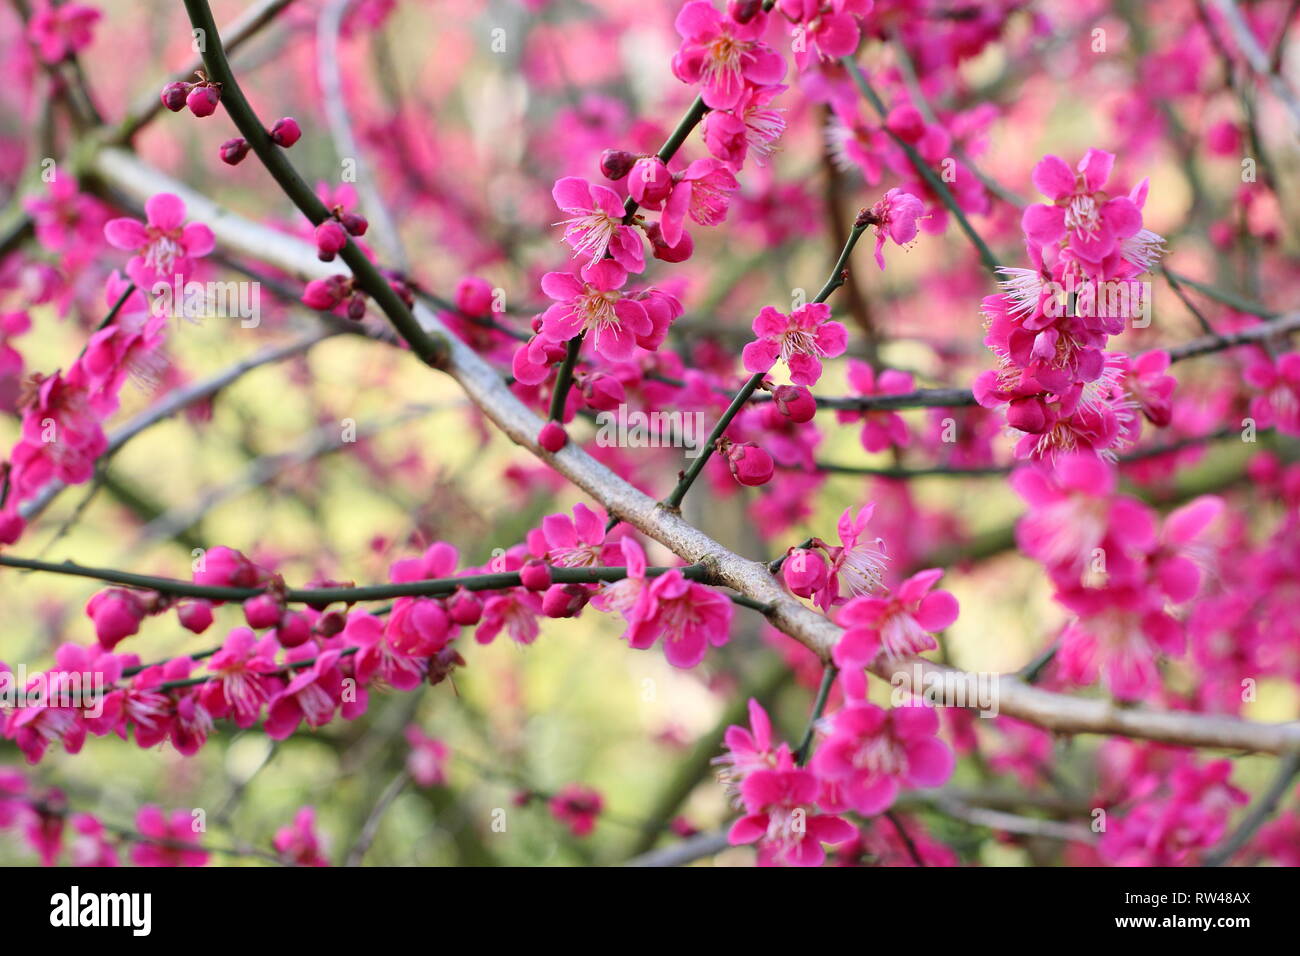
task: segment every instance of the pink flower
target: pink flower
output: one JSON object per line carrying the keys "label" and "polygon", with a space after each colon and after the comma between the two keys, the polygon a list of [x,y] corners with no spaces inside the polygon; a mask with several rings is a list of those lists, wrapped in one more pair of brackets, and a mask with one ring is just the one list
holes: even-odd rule
{"label": "pink flower", "polygon": [[42,60],[48,64],[55,64],[89,46],[93,40],[93,28],[102,16],[98,9],[74,2],[56,6],[45,0],[41,0],[31,17],[27,27],[28,36],[35,45]]}
{"label": "pink flower", "polygon": [[[412,690],[423,682],[425,667],[422,659],[395,647],[385,635],[385,622],[379,618],[359,609],[349,614],[342,635],[347,646],[359,648],[353,659],[356,680],[364,687],[378,680],[385,686],[400,690]],[[428,656],[445,646],[445,640],[440,645],[436,641],[429,644]]]}
{"label": "pink flower", "polygon": [[119,860],[116,848],[110,840],[109,833],[98,819],[90,814],[78,812],[70,815],[69,820],[74,834],[69,845],[70,864],[79,867],[119,867]]}
{"label": "pink flower", "polygon": [[321,651],[312,664],[296,670],[286,686],[272,699],[264,725],[265,733],[274,740],[283,740],[290,736],[304,719],[310,728],[322,727],[333,718],[342,698],[343,676],[338,666],[342,654],[338,650]]}
{"label": "pink flower", "polygon": [[1264,353],[1257,351],[1244,371],[1245,381],[1262,393],[1251,399],[1250,412],[1259,428],[1275,427],[1283,434],[1300,437],[1300,352],[1288,352],[1272,360]]}
{"label": "pink flower", "polygon": [[674,176],[675,184],[666,202],[659,222],[662,238],[669,247],[675,247],[682,241],[686,216],[703,227],[717,225],[726,219],[730,202],[730,195],[740,187],[733,172],[720,160],[709,158],[694,161],[682,172]]}
{"label": "pink flower", "polygon": [[28,499],[53,478],[68,484],[79,484],[89,479],[93,473],[95,461],[107,450],[107,440],[97,415],[92,407],[83,372],[78,365],[65,376],[58,373],[50,377],[34,376],[34,390],[30,392],[23,414],[22,435],[9,456],[12,467],[10,482],[20,501]]}
{"label": "pink flower", "polygon": [[147,612],[144,595],[140,592],[118,588],[108,588],[93,595],[86,606],[86,615],[92,619],[100,645],[109,650],[126,637],[138,633],[141,623]]}
{"label": "pink flower", "polygon": [[564,241],[570,245],[576,256],[590,256],[588,265],[595,266],[608,256],[629,272],[638,273],[645,269],[643,242],[634,227],[623,224],[624,206],[617,194],[607,187],[590,183],[576,176],[558,179],[551,193],[559,209],[571,217],[558,223],[565,226]]}
{"label": "pink flower", "polygon": [[[1173,414],[1171,398],[1177,384],[1176,378],[1166,373],[1170,363],[1170,354],[1162,349],[1144,353],[1131,361],[1126,382],[1128,391],[1138,403],[1147,419],[1158,427],[1165,427],[1170,424]],[[1296,382],[1300,382],[1299,374]]]}
{"label": "pink flower", "polygon": [[681,668],[692,668],[702,660],[709,645],[717,647],[727,644],[734,609],[730,600],[712,589],[688,580],[675,567],[655,578],[643,592],[637,603],[626,615],[629,625],[626,635],[630,646],[639,649],[647,649],[661,638],[665,656],[671,665]]}
{"label": "pink flower", "polygon": [[1068,683],[1082,685],[1094,684],[1099,676],[1112,694],[1120,700],[1140,700],[1161,687],[1157,654],[1180,655],[1186,646],[1182,625],[1165,612],[1164,597],[1143,584],[1110,583],[1104,589],[1079,587],[1060,589],[1055,598],[1078,617],[1062,631],[1056,662],[1061,679]]}
{"label": "pink flower", "polygon": [[801,866],[820,866],[826,859],[822,844],[838,844],[853,839],[857,830],[840,817],[817,812],[815,804],[819,789],[818,779],[812,772],[795,767],[787,751],[781,755],[777,768],[759,769],[747,775],[740,785],[740,794],[746,814],[734,823],[727,836],[731,845],[758,843],[758,862],[760,866],[786,865]]}
{"label": "pink flower", "polygon": [[133,844],[130,855],[133,863],[138,866],[203,866],[208,862],[209,854],[199,846],[194,816],[187,809],[174,810],[169,819],[160,808],[154,805],[140,807],[136,819],[136,828],[145,839]]}
{"label": "pink flower", "polygon": [[938,647],[931,633],[943,630],[956,620],[959,610],[957,601],[949,592],[931,590],[943,574],[942,569],[928,569],[905,580],[893,595],[886,597],[859,597],[852,600],[841,611],[837,621],[847,629],[833,650],[834,661],[843,669],[859,669],[869,664],[882,652],[890,660],[904,659]]}
{"label": "pink flower", "polygon": [[743,165],[748,155],[752,153],[760,166],[765,165],[776,149],[776,143],[787,129],[782,110],[769,107],[771,101],[784,90],[784,86],[750,87],[731,111],[712,110],[706,114],[703,124],[706,145],[712,155],[738,171]]}
{"label": "pink flower", "polygon": [[592,510],[580,502],[573,507],[573,518],[563,514],[548,515],[543,518],[541,527],[546,547],[545,559],[557,567],[593,567],[610,563],[607,559],[617,555],[614,542],[606,543],[605,527],[608,520],[602,514]]}
{"label": "pink flower", "polygon": [[128,218],[113,219],[104,226],[104,234],[111,246],[135,253],[125,269],[128,275],[141,290],[150,290],[157,281],[170,284],[178,277],[182,279],[194,268],[194,260],[211,252],[215,243],[213,233],[206,225],[199,223],[184,224],[186,206],[179,197],[169,193],[159,193],[146,202],[147,223]]}
{"label": "pink flower", "polygon": [[448,746],[439,739],[428,736],[416,725],[412,724],[405,729],[404,736],[411,749],[407,757],[406,766],[412,778],[418,785],[426,787],[441,786],[446,784],[446,764],[450,754]]}
{"label": "pink flower", "polygon": [[760,40],[766,25],[766,16],[761,13],[745,24],[739,24],[721,14],[706,0],[695,0],[683,6],[676,19],[676,28],[684,42],[672,62],[673,73],[684,83],[702,85],[701,94],[706,105],[714,109],[730,109],[740,101],[747,87],[773,85],[780,82],[786,70],[783,58]]}
{"label": "pink flower", "polygon": [[[836,414],[837,420],[843,424],[859,420],[863,422],[860,438],[863,449],[873,453],[883,451],[892,447],[907,447],[912,440],[905,421],[896,412],[885,410],[856,411],[849,409],[839,409]],[[848,359],[848,376],[851,393],[864,397],[880,395],[905,394],[913,391],[914,385],[910,374],[891,369],[882,370],[878,376],[868,364],[856,359]]]}
{"label": "pink flower", "polygon": [[232,630],[219,651],[207,661],[207,670],[213,676],[201,687],[201,697],[206,708],[215,718],[230,717],[238,728],[250,728],[260,717],[262,709],[284,686],[283,681],[276,675],[280,668],[275,659],[276,640],[269,636],[261,640],[248,628],[240,627]]}
{"label": "pink flower", "polygon": [[924,208],[922,201],[913,195],[896,188],[892,188],[869,210],[876,234],[875,258],[881,271],[885,268],[883,251],[887,237],[900,246],[904,246],[915,239],[918,233],[917,220],[923,218]]}
{"label": "pink flower", "polygon": [[330,865],[323,842],[315,831],[315,809],[309,806],[300,808],[291,824],[276,831],[272,841],[275,851],[287,861],[300,866],[322,867]]}
{"label": "pink flower", "polygon": [[1088,150],[1075,172],[1060,158],[1052,155],[1046,156],[1035,167],[1032,178],[1039,191],[1053,201],[1052,205],[1038,204],[1027,207],[1022,219],[1022,227],[1030,241],[1039,246],[1052,245],[1064,239],[1073,253],[1086,263],[1096,264],[1115,251],[1120,241],[1135,236],[1142,228],[1142,214],[1132,199],[1123,196],[1108,199],[1102,191],[1109,176],[1115,159],[1113,154],[1093,148]]}
{"label": "pink flower", "polygon": [[830,320],[831,310],[825,303],[812,303],[801,308],[787,316],[773,307],[764,307],[753,321],[752,329],[758,340],[744,346],[742,355],[745,368],[752,373],[768,372],[779,358],[787,363],[792,381],[798,385],[815,386],[822,373],[821,358],[841,356],[847,347],[847,334],[843,324]]}
{"label": "pink flower", "polygon": [[[728,752],[714,759],[713,763],[720,766],[719,777],[739,806],[739,784],[754,771],[775,768],[778,764],[778,749],[774,747],[771,722],[766,712],[758,702],[751,698],[748,703],[751,729],[733,725],[728,727],[724,734],[724,742]],[[781,745],[781,750],[788,750],[785,745]]]}
{"label": "pink flower", "polygon": [[869,702],[853,701],[831,716],[829,734],[818,747],[813,759],[813,766],[818,775],[832,783],[834,792],[844,804],[842,808],[830,803],[830,809],[850,809],[867,816],[885,812],[905,787],[937,787],[945,783],[953,772],[955,760],[952,750],[938,736],[940,724],[935,708],[922,705],[894,707],[887,711]]}
{"label": "pink flower", "polygon": [[569,784],[564,787],[549,800],[548,807],[553,817],[567,826],[574,836],[581,837],[587,836],[594,830],[597,818],[603,808],[603,799],[598,791],[593,788],[577,784]]}
{"label": "pink flower", "polygon": [[650,334],[654,328],[643,304],[619,292],[628,277],[626,270],[614,260],[601,260],[582,268],[579,276],[567,273],[552,272],[542,276],[543,291],[556,302],[542,316],[542,333],[554,341],[566,341],[586,332],[597,353],[610,362],[627,361],[635,355],[638,337]]}
{"label": "pink flower", "polygon": [[831,561],[826,583],[813,594],[814,602],[824,610],[847,601],[850,597],[870,594],[881,586],[887,559],[882,548],[883,540],[877,536],[874,540],[865,538],[866,528],[874,512],[874,502],[860,508],[856,517],[852,517],[852,508],[846,508],[836,525],[841,546],[826,548]]}
{"label": "pink flower", "polygon": [[856,52],[860,37],[858,23],[852,14],[843,10],[849,4],[842,0],[832,3],[821,0],[779,0],[777,6],[787,19],[796,25],[794,50],[796,63],[801,70],[824,59],[837,59]]}

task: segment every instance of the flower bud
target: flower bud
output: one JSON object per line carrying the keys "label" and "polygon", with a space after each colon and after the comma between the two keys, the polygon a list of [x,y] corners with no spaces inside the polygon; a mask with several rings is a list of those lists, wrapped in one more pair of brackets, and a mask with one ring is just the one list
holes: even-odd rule
{"label": "flower bud", "polygon": [[781,413],[796,423],[804,423],[812,420],[816,412],[816,402],[810,390],[802,386],[788,385],[780,385],[773,392],[774,402]]}
{"label": "flower bud", "polygon": [[187,97],[190,91],[191,84],[184,82],[172,82],[163,87],[160,96],[161,101],[168,110],[175,112],[182,110],[186,105]]}
{"label": "flower bud", "polygon": [[546,590],[542,602],[543,615],[550,618],[569,618],[577,616],[590,599],[591,593],[589,589],[577,584],[555,584]]}
{"label": "flower bud", "polygon": [[278,599],[272,594],[261,594],[246,600],[243,605],[244,615],[249,626],[255,630],[268,628],[276,626],[279,622],[283,613],[283,609]]}
{"label": "flower bud", "polygon": [[364,318],[366,309],[366,301],[364,296],[358,292],[349,300],[346,312],[347,318],[353,321],[360,321]]}
{"label": "flower bud", "polygon": [[569,438],[562,425],[558,422],[552,420],[547,422],[540,431],[537,439],[542,448],[551,453],[558,453],[566,444]]}
{"label": "flower bud", "polygon": [[314,235],[316,246],[318,250],[318,258],[322,261],[331,261],[347,244],[347,233],[341,223],[333,219],[327,219],[316,227]]}
{"label": "flower bud", "polygon": [[291,117],[285,117],[276,121],[268,133],[270,139],[277,145],[283,148],[288,148],[292,146],[300,139],[302,134],[298,123]]}
{"label": "flower bud", "polygon": [[1033,434],[1040,434],[1046,430],[1048,423],[1048,416],[1046,408],[1038,397],[1031,397],[1013,401],[1009,404],[1007,412],[1007,423],[1018,430]]}
{"label": "flower bud", "polygon": [[239,164],[246,156],[249,151],[250,147],[247,141],[241,137],[236,137],[222,143],[219,149],[219,154],[222,161],[228,165],[234,166]]}
{"label": "flower bud", "polygon": [[339,611],[329,611],[322,615],[316,623],[316,632],[326,638],[332,637],[343,631],[346,626],[346,615]]}
{"label": "flower bud", "polygon": [[137,633],[146,611],[142,600],[136,593],[125,589],[111,588],[96,593],[87,603],[86,612],[94,623],[97,639],[106,650],[110,650],[123,639]]}
{"label": "flower bud", "polygon": [[602,152],[600,160],[600,170],[607,179],[616,181],[626,177],[636,160],[636,156],[625,150],[607,149]]}
{"label": "flower bud", "polygon": [[669,246],[663,237],[660,225],[656,222],[646,227],[644,231],[647,238],[651,244],[654,258],[671,263],[681,262],[690,258],[693,253],[693,240],[688,232],[683,231],[676,246]]}
{"label": "flower bud", "polygon": [[454,294],[454,300],[458,310],[468,316],[478,318],[486,317],[491,313],[493,304],[493,289],[487,281],[479,277],[465,277],[457,284]]}
{"label": "flower bud", "polygon": [[732,443],[726,452],[729,467],[734,477],[740,484],[748,486],[761,486],[772,478],[774,471],[774,461],[767,452],[753,443]]}
{"label": "flower bud", "polygon": [[460,587],[447,602],[447,609],[450,619],[456,624],[462,626],[469,626],[477,624],[481,618],[484,605],[477,595]]}
{"label": "flower bud", "polygon": [[659,209],[672,193],[673,187],[673,180],[665,163],[657,156],[639,158],[632,167],[628,182],[628,190],[633,199],[643,206],[650,209]]}
{"label": "flower bud", "polygon": [[727,6],[728,15],[735,23],[743,25],[749,23],[762,10],[762,0],[730,0]]}
{"label": "flower bud", "polygon": [[359,237],[364,235],[368,229],[368,220],[360,214],[348,212],[340,213],[339,219],[348,234],[354,236]]}
{"label": "flower bud", "polygon": [[626,394],[623,384],[613,376],[602,372],[583,376],[579,384],[580,392],[588,406],[599,411],[611,411],[616,409],[626,401]]}
{"label": "flower bud", "polygon": [[20,538],[25,528],[25,520],[15,511],[6,511],[0,514],[0,544],[13,544]]}
{"label": "flower bud", "polygon": [[826,585],[829,577],[829,570],[825,559],[820,550],[797,548],[791,550],[782,565],[783,580],[793,593],[800,597],[808,598]]}
{"label": "flower bud", "polygon": [[350,293],[351,286],[349,278],[343,275],[334,275],[324,279],[311,280],[305,288],[301,301],[310,308],[322,311],[328,311],[338,306],[345,296]]}
{"label": "flower bud", "polygon": [[541,560],[534,558],[526,562],[520,570],[521,585],[529,590],[538,591],[544,590],[551,586],[552,580],[550,568]]}
{"label": "flower bud", "polygon": [[449,646],[442,649],[429,660],[428,678],[429,684],[435,686],[448,678],[455,668],[465,666],[465,660],[453,647]]}
{"label": "flower bud", "polygon": [[177,616],[179,621],[184,628],[196,634],[203,633],[213,622],[212,604],[208,601],[199,599],[184,602],[177,609]]}
{"label": "flower bud", "polygon": [[213,86],[196,86],[186,95],[185,104],[196,117],[206,117],[214,113],[220,100],[220,91]]}
{"label": "flower bud", "polygon": [[925,120],[917,108],[909,104],[905,104],[891,109],[885,121],[886,128],[905,141],[911,143],[916,143],[924,135],[926,128]]}
{"label": "flower bud", "polygon": [[312,637],[312,626],[306,615],[296,611],[287,611],[281,617],[278,623],[276,634],[278,642],[285,648],[291,648],[299,646],[305,643]]}

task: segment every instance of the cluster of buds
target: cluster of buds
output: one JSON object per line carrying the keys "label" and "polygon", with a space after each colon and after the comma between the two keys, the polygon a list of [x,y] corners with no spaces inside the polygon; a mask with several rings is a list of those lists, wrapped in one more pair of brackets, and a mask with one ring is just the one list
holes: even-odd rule
{"label": "cluster of buds", "polygon": [[206,117],[214,113],[220,100],[222,86],[219,82],[208,80],[204,73],[200,71],[195,74],[199,79],[193,83],[181,81],[169,83],[162,90],[160,96],[163,105],[172,112],[178,112],[187,106],[196,117]]}
{"label": "cluster of buds", "polygon": [[365,295],[355,287],[354,279],[350,276],[336,274],[323,279],[316,279],[308,283],[301,298],[302,302],[310,308],[324,312],[331,311],[347,300],[347,317],[358,322],[365,316]]}
{"label": "cluster of buds", "polygon": [[331,217],[323,221],[316,227],[314,236],[319,259],[326,262],[332,261],[338,253],[346,247],[349,235],[357,237],[363,236],[368,228],[368,220],[359,214],[343,211],[341,207],[336,206],[331,212]]}

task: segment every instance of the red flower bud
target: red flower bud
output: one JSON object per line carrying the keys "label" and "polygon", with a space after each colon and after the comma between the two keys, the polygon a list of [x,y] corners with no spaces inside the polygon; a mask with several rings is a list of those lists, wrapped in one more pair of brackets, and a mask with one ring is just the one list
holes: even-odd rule
{"label": "red flower bud", "polygon": [[626,177],[638,157],[625,150],[607,149],[602,154],[600,160],[600,170],[607,179],[616,181]]}
{"label": "red flower bud", "polygon": [[791,550],[782,565],[782,573],[784,581],[793,593],[801,597],[808,598],[826,585],[829,577],[829,570],[823,554],[818,550],[798,548]]}
{"label": "red flower bud", "polygon": [[160,96],[161,101],[166,108],[174,113],[184,109],[192,85],[185,82],[172,82],[163,87]]}
{"label": "red flower bud", "polygon": [[246,600],[243,605],[244,615],[249,626],[254,629],[263,629],[276,626],[279,622],[283,613],[283,609],[278,599],[270,594],[261,594]]}
{"label": "red flower bud", "polygon": [[730,0],[727,7],[728,15],[732,20],[739,24],[747,24],[756,17],[762,8],[762,0]]}
{"label": "red flower bud", "polygon": [[364,317],[366,309],[366,299],[361,293],[357,293],[349,300],[346,311],[347,318],[353,321],[361,321]]}
{"label": "red flower bud", "polygon": [[283,148],[288,148],[294,145],[301,137],[301,130],[297,122],[291,116],[278,119],[269,131],[269,137],[275,144]]}
{"label": "red flower bud", "polygon": [[351,280],[345,275],[334,275],[324,279],[311,280],[305,288],[301,301],[310,308],[322,311],[327,311],[337,307],[340,303],[351,291]]}
{"label": "red flower bud", "polygon": [[356,213],[344,212],[338,218],[349,235],[360,237],[364,235],[368,228],[368,220],[362,215]]}
{"label": "red flower bud", "polygon": [[656,222],[648,226],[644,229],[647,239],[651,242],[653,256],[657,259],[671,263],[681,262],[690,258],[693,253],[693,240],[688,232],[683,231],[677,245],[669,246],[663,238],[660,225]]}
{"label": "red flower bud", "polygon": [[339,611],[329,611],[321,616],[316,623],[316,632],[326,638],[334,636],[341,632],[346,626],[346,615]]}
{"label": "red flower bud", "polygon": [[639,158],[632,167],[628,182],[629,192],[633,199],[643,206],[652,209],[659,209],[672,193],[673,187],[673,180],[665,163],[658,156]]}
{"label": "red flower bud", "polygon": [[177,608],[177,615],[182,627],[196,634],[202,633],[214,622],[211,602],[199,599],[185,602]]}
{"label": "red flower bud", "polygon": [[493,294],[492,288],[486,280],[478,277],[465,277],[457,284],[454,295],[454,300],[458,310],[468,316],[478,318],[486,317],[492,312]]}
{"label": "red flower bud", "polygon": [[544,590],[551,586],[552,580],[550,568],[542,560],[534,558],[526,562],[520,570],[521,585],[529,590],[538,591]]}
{"label": "red flower bud", "polygon": [[1041,434],[1048,426],[1048,413],[1040,398],[1035,397],[1014,400],[1008,405],[1007,418],[1008,424],[1017,429],[1032,434]]}
{"label": "red flower bud", "polygon": [[477,595],[460,587],[447,602],[447,610],[451,619],[455,624],[463,626],[470,626],[478,623],[481,618],[483,607],[482,602]]}
{"label": "red flower bud", "polygon": [[542,448],[551,453],[556,453],[564,447],[568,440],[567,434],[560,423],[552,420],[547,422],[540,431],[537,439]]}
{"label": "red flower bud", "polygon": [[323,261],[331,261],[347,244],[347,233],[344,228],[337,220],[327,219],[319,224],[315,230],[314,236],[319,258]]}
{"label": "red flower bud", "polygon": [[806,387],[791,385],[777,386],[773,393],[774,402],[781,413],[796,423],[804,423],[810,421],[816,413],[816,402],[811,392]]}
{"label": "red flower bud", "polygon": [[277,626],[276,635],[279,642],[284,648],[291,648],[299,646],[305,643],[312,637],[312,627],[306,615],[296,611],[289,611],[282,615]]}
{"label": "red flower bud", "polygon": [[774,471],[774,461],[768,453],[753,443],[733,443],[725,452],[731,472],[740,484],[748,486],[756,486],[763,485],[772,478]]}
{"label": "red flower bud", "polygon": [[591,593],[589,589],[577,584],[553,584],[544,594],[542,604],[543,614],[550,618],[568,618],[577,616],[590,599]]}
{"label": "red flower bud", "polygon": [[626,401],[626,394],[623,384],[614,376],[603,373],[596,373],[582,376],[579,382],[580,391],[588,406],[599,411],[611,411],[616,409]]}
{"label": "red flower bud", "polygon": [[220,100],[220,92],[217,88],[210,86],[196,86],[186,95],[185,104],[196,117],[205,117],[214,113]]}
{"label": "red flower bud", "polygon": [[902,139],[910,143],[915,143],[925,134],[926,126],[925,120],[917,108],[909,104],[905,104],[894,108],[889,112],[885,124],[888,129]]}
{"label": "red flower bud", "polygon": [[232,166],[238,165],[246,156],[249,151],[250,147],[247,141],[240,136],[223,142],[219,148],[220,157],[223,162]]}

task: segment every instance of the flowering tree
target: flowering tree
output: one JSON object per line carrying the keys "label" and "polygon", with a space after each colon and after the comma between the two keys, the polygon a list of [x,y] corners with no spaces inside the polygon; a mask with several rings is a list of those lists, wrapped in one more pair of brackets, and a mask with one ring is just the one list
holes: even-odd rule
{"label": "flowering tree", "polygon": [[0,825],[46,864],[360,863],[755,860],[764,865],[1299,863],[1300,493],[1296,178],[1300,96],[1287,67],[1297,6],[1290,1],[746,0],[645,3],[316,0],[141,6],[20,0],[4,8],[0,143],[0,399],[11,422],[0,493],[4,682]]}

